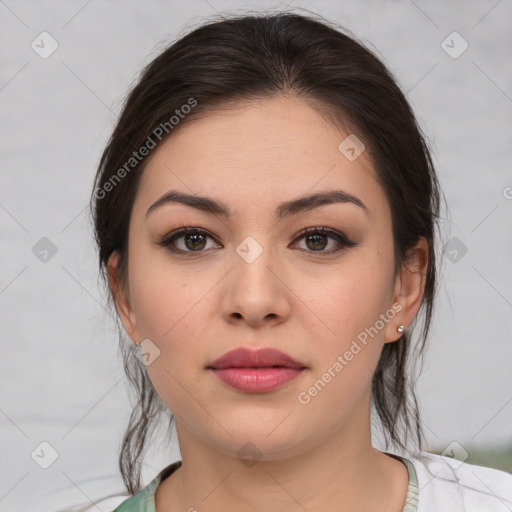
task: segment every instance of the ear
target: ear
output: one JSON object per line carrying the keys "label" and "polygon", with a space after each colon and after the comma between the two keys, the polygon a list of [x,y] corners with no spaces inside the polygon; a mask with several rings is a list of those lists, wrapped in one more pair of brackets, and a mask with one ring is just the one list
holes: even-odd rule
{"label": "ear", "polygon": [[118,268],[119,258],[119,253],[115,250],[108,259],[107,270],[109,285],[113,296],[117,311],[126,332],[133,342],[139,344],[140,337],[134,312],[132,308],[129,293],[128,285],[122,282],[120,279]]}
{"label": "ear", "polygon": [[394,290],[393,300],[393,304],[401,304],[401,309],[394,318],[387,326],[385,338],[385,343],[396,341],[403,335],[397,329],[399,325],[403,325],[405,330],[411,324],[419,310],[424,293],[426,272],[428,261],[428,243],[424,237],[420,237],[416,245],[408,250],[406,256],[404,263],[397,273]]}

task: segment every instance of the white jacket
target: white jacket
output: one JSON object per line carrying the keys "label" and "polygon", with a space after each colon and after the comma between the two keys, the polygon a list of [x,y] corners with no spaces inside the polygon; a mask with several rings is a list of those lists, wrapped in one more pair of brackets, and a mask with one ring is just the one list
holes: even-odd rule
{"label": "white jacket", "polygon": [[419,494],[417,512],[512,512],[512,474],[494,469],[463,463],[458,460],[425,452],[421,452],[417,457],[404,456],[413,464],[417,474]]}

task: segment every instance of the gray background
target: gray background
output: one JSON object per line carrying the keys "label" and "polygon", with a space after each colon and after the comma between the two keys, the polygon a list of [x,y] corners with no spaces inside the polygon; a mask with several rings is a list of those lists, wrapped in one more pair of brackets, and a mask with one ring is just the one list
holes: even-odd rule
{"label": "gray background", "polygon": [[[84,502],[124,489],[117,471],[117,449],[130,410],[114,327],[103,307],[106,299],[98,285],[96,258],[87,205],[99,156],[115,123],[123,99],[140,71],[167,43],[219,12],[238,12],[285,9],[286,2],[242,2],[218,0],[119,2],[100,0],[57,2],[0,0],[1,75],[0,80],[1,129],[0,258],[1,355],[0,360],[0,511],[50,510]],[[394,73],[432,143],[439,176],[451,211],[443,213],[444,240],[451,240],[442,262],[443,283],[419,391],[429,448],[442,450],[455,441],[457,450],[510,444],[512,419],[512,274],[510,267],[512,248],[512,143],[512,59],[512,1],[328,1],[306,2],[291,1],[286,8],[305,7],[343,25],[370,44]],[[144,473],[146,482],[180,454],[175,447],[172,452],[150,453]],[[58,42],[58,49],[45,60],[31,47],[33,41],[48,50],[50,40],[40,41],[45,30]],[[45,236],[58,251],[44,263],[32,249]],[[52,451],[38,445],[45,440],[59,453],[56,461],[45,471],[30,457],[49,460]],[[470,46],[455,59],[463,41],[446,37],[456,30]],[[97,505],[92,509],[110,511],[119,499]]]}

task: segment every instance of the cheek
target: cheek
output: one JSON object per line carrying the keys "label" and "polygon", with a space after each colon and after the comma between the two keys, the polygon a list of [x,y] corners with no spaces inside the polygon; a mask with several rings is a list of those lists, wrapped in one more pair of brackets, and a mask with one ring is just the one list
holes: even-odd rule
{"label": "cheek", "polygon": [[389,306],[389,302],[392,295],[392,262],[375,259],[369,264],[363,264],[362,258],[354,258],[354,262],[349,262],[338,269],[329,269],[328,274],[312,276],[306,281],[300,291],[304,306],[309,312],[309,317],[316,318],[322,330],[323,336],[319,332],[318,340],[324,340],[327,346],[331,345],[334,338],[342,344],[355,337],[361,332],[375,324],[379,317]]}
{"label": "cheek", "polygon": [[[191,306],[189,304],[194,301],[196,288],[192,285],[190,276],[180,268],[172,265],[164,249],[155,246],[154,242],[146,239],[148,235],[143,232],[139,232],[135,229],[130,236],[129,277],[130,294],[139,332],[142,337],[150,339],[159,345],[165,339],[166,335],[172,333],[180,318],[184,317]],[[140,243],[131,243],[135,240],[140,240]]]}
{"label": "cheek", "polygon": [[187,330],[189,339],[193,339],[194,325],[198,324],[191,319],[200,313],[200,302],[206,292],[198,281],[197,285],[189,277],[185,279],[183,275],[178,275],[168,269],[163,273],[157,274],[154,270],[149,273],[140,275],[134,282],[132,289],[133,305],[141,335],[151,339],[164,346],[171,344],[177,333]]}
{"label": "cheek", "polygon": [[[331,281],[320,301],[318,291],[312,293],[312,297],[316,297],[316,303],[311,305],[311,309],[320,312],[320,316],[326,326],[314,337],[310,336],[315,358],[314,365],[309,376],[302,385],[296,398],[298,410],[310,418],[323,417],[325,422],[323,428],[335,429],[349,417],[369,395],[373,375],[381,354],[386,325],[379,317],[386,311],[389,290],[376,275],[346,274],[338,280]],[[326,419],[326,410],[331,411]]]}
{"label": "cheek", "polygon": [[171,373],[181,373],[183,369],[195,369],[203,364],[205,356],[203,347],[199,346],[203,340],[209,340],[208,331],[212,325],[212,316],[215,312],[215,306],[212,302],[211,288],[219,278],[210,277],[204,272],[194,272],[193,268],[187,269],[185,265],[173,265],[165,255],[140,254],[142,259],[133,258],[133,271],[131,277],[130,288],[138,329],[141,337],[150,339],[158,348],[162,357],[157,364],[151,366],[151,372],[158,380],[169,376],[156,374],[159,368],[162,372],[164,366]]}
{"label": "cheek", "polygon": [[[372,251],[360,251],[357,258],[347,258],[346,264],[334,273],[331,269],[329,279],[309,280],[308,298],[306,302],[310,310],[317,312],[321,322],[309,313],[312,322],[316,322],[320,329],[314,339],[315,367],[310,380],[311,384],[320,378],[319,387],[325,386],[326,390],[321,392],[323,396],[319,401],[337,403],[342,395],[348,392],[354,398],[365,392],[369,387],[382,350],[387,326],[394,316],[394,310],[389,313],[393,280],[392,276],[393,266],[392,252]],[[311,326],[305,328],[312,332]]]}
{"label": "cheek", "polygon": [[[193,280],[183,272],[176,273],[168,268],[158,271],[158,265],[154,265],[146,272],[140,272],[134,279],[132,293],[133,302],[140,334],[144,338],[150,339],[158,349],[158,356],[147,368],[150,379],[158,394],[169,409],[179,416],[190,414],[185,412],[190,409],[191,393],[198,397],[197,391],[192,391],[191,381],[195,376],[204,359],[204,348],[199,346],[211,321],[206,318],[205,309],[207,302],[207,280]],[[200,417],[202,423],[208,419]],[[199,410],[193,414],[200,414]]]}

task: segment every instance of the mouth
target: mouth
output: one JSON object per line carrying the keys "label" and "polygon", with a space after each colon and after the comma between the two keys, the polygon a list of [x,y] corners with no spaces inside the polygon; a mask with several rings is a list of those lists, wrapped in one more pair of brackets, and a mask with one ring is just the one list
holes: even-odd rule
{"label": "mouth", "polygon": [[241,368],[271,368],[275,367],[294,368],[305,368],[305,365],[297,361],[287,354],[279,350],[271,348],[264,348],[255,350],[246,348],[239,348],[226,353],[211,363],[207,368],[212,369]]}
{"label": "mouth", "polygon": [[297,378],[307,367],[283,352],[276,349],[267,348],[256,350],[252,350],[244,348],[240,348],[225,354],[205,368],[210,370],[225,384],[231,388],[246,392],[257,393],[272,391]]}

